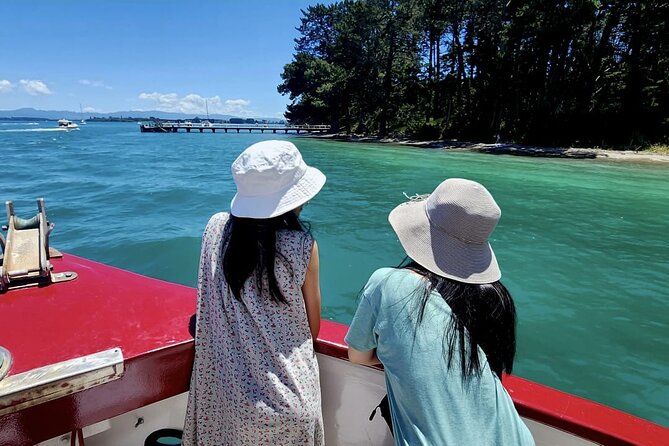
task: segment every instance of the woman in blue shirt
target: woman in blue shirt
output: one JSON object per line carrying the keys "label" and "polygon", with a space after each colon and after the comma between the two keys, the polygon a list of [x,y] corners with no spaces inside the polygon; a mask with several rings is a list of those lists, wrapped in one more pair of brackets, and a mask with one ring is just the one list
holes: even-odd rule
{"label": "woman in blue shirt", "polygon": [[512,297],[500,281],[501,273],[488,240],[502,213],[490,194],[480,183],[462,179],[448,179],[439,185],[431,195],[416,198],[400,205],[390,213],[389,220],[409,258],[398,268],[382,268],[373,273],[362,293],[361,300],[346,337],[351,361],[368,365],[383,363],[396,445],[534,445],[533,438],[518,414],[500,379],[503,372],[511,373],[515,352],[515,309]]}

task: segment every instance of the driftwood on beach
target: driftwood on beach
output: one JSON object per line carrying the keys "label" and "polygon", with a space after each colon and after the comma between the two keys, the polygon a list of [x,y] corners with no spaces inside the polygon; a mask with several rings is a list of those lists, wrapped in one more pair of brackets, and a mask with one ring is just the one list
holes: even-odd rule
{"label": "driftwood on beach", "polygon": [[597,151],[586,149],[560,148],[549,147],[551,148],[528,146],[523,146],[512,144],[480,144],[481,147],[473,148],[475,151],[494,154],[502,154],[526,156],[548,157],[569,158],[588,159],[597,158]]}

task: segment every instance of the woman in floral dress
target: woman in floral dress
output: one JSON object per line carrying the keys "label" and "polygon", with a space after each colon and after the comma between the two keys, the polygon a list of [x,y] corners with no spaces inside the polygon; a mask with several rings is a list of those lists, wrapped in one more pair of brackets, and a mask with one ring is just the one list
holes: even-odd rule
{"label": "woman in floral dress", "polygon": [[318,366],[313,345],[318,333],[320,321],[320,295],[318,250],[316,242],[298,218],[303,206],[321,190],[326,178],[319,170],[306,165],[296,147],[288,141],[263,141],[247,148],[232,164],[232,172],[237,188],[229,213],[217,213],[209,221],[203,235],[198,284],[198,300],[195,345],[195,357],[183,437],[183,445],[320,445],[324,443]]}

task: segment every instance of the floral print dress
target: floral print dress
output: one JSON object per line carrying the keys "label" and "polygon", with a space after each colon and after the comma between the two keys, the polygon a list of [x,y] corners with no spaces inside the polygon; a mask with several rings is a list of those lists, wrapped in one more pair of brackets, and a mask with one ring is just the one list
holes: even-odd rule
{"label": "floral print dress", "polygon": [[[223,274],[222,244],[229,232],[229,213],[217,213],[210,219],[203,236],[198,282],[197,326],[195,340],[195,356],[182,445],[273,445],[324,445],[318,363],[316,359],[301,288],[304,282],[313,242],[311,235],[303,232],[286,230],[277,232],[277,248],[288,262],[289,267],[277,257],[275,271],[278,284],[289,305],[275,303],[265,293],[261,294],[253,277],[242,288],[242,302],[235,299],[228,287]],[[268,289],[266,276],[262,290]]]}

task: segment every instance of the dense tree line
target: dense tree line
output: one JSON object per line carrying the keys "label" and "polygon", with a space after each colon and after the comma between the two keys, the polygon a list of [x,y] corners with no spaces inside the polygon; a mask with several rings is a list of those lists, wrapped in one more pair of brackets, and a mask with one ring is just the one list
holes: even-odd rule
{"label": "dense tree line", "polygon": [[341,132],[478,140],[508,140],[528,143],[551,144],[637,145],[669,141],[669,1],[588,0],[345,0],[328,5],[316,4],[303,11],[293,61],[285,65],[278,91],[291,96],[286,118],[295,123],[328,123]]}

